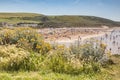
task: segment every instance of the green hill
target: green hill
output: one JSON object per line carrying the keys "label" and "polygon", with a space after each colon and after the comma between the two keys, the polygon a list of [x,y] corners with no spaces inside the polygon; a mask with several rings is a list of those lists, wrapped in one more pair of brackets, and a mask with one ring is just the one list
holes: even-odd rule
{"label": "green hill", "polygon": [[40,16],[41,15],[42,17],[42,14],[32,13],[0,13],[0,18],[2,17],[5,18],[9,17],[7,18],[12,17],[31,17]]}
{"label": "green hill", "polygon": [[[14,24],[21,22],[36,22],[38,21],[34,20],[28,18],[34,18],[38,16],[39,16],[39,17],[44,15],[33,13],[0,13],[0,22],[6,22]],[[26,19],[27,17],[28,19]]]}
{"label": "green hill", "polygon": [[100,26],[104,25],[109,26],[120,26],[120,24],[117,22],[107,19],[93,16],[53,16],[48,19],[50,19],[52,23],[57,24],[64,26],[68,26],[71,27],[71,26],[76,27],[83,26],[81,27],[87,26],[91,26],[89,27],[94,26]]}
{"label": "green hill", "polygon": [[31,13],[0,13],[0,22],[5,22],[15,24],[22,22],[27,23],[40,23],[39,25],[43,27],[79,27],[90,26],[88,27],[100,26],[104,25],[109,26],[120,26],[120,23],[118,22],[103,18],[92,16],[71,16],[73,15],[65,16],[66,15],[62,16],[46,16],[41,14]]}

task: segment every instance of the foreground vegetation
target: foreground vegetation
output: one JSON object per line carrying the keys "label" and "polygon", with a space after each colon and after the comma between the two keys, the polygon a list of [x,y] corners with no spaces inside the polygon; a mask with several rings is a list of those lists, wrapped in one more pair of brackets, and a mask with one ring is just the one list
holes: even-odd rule
{"label": "foreground vegetation", "polygon": [[120,23],[118,22],[103,18],[92,16],[71,16],[73,15],[69,16],[47,16],[39,14],[31,13],[0,13],[0,22],[4,22],[11,23],[16,25],[18,23],[39,23],[39,26],[37,27],[87,27],[85,26],[90,27],[97,27],[97,26],[99,27],[104,25],[112,27],[115,26],[120,26]]}
{"label": "foreground vegetation", "polygon": [[61,73],[57,73],[50,71],[19,71],[15,72],[17,71],[12,72],[8,71],[0,71],[0,80],[101,80],[99,79],[104,80],[119,80],[120,78],[120,74],[119,76],[120,72],[120,56],[116,55],[118,56],[112,56],[112,60],[116,63],[113,65],[108,65],[110,66],[106,68],[102,68],[102,71],[98,73],[93,73],[87,74],[83,73],[78,75],[74,75]]}
{"label": "foreground vegetation", "polygon": [[[119,56],[111,56],[109,52],[105,52],[106,46],[107,45],[98,42],[97,41],[95,46],[92,40],[86,44],[78,46],[79,45],[71,45],[71,47],[67,48],[65,46],[61,45],[51,45],[48,43],[44,42],[42,35],[37,33],[35,29],[29,28],[1,28],[0,33],[0,79],[3,80],[29,80],[74,80],[94,80],[98,79],[107,80],[114,80],[114,75],[116,79],[117,80],[119,77],[119,72],[120,74],[119,67],[120,65],[119,60]],[[114,70],[116,71],[111,71]]]}

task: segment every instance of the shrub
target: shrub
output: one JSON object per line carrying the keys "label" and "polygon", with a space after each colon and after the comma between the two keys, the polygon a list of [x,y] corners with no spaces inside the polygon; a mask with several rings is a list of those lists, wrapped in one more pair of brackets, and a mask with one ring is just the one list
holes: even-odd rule
{"label": "shrub", "polygon": [[20,69],[26,71],[37,71],[41,70],[41,66],[43,69],[42,64],[43,60],[44,62],[45,56],[41,55],[42,54],[34,53],[34,52],[30,54],[28,58],[26,58],[21,62]]}
{"label": "shrub", "polygon": [[44,60],[45,57],[43,55],[33,52],[31,52],[31,53],[21,48],[18,48],[14,45],[10,45],[6,46],[0,46],[0,70],[13,71],[23,70],[26,71],[37,71],[41,69],[41,64]]}
{"label": "shrub", "polygon": [[19,70],[20,68],[21,62],[28,57],[30,53],[29,52],[25,50],[20,48],[16,48],[15,45],[10,45],[6,46],[0,46],[0,69],[3,70]]}
{"label": "shrub", "polygon": [[58,50],[53,50],[46,59],[47,59],[44,64],[44,66],[45,66],[49,69],[55,72],[61,73],[74,74],[79,74],[81,71],[81,69],[74,66],[69,60],[67,55],[67,51],[63,49],[56,49]]}
{"label": "shrub", "polygon": [[101,64],[100,60],[101,62],[104,56],[105,58],[105,54],[107,57],[107,54],[105,52],[105,46],[102,45],[104,44],[97,44],[99,43],[94,44],[93,42],[90,42],[79,46],[73,45],[70,47],[70,53],[76,57],[74,58],[80,59],[78,60],[82,63],[83,67],[83,71],[88,72],[86,73],[92,72],[90,71],[96,72],[100,71]]}
{"label": "shrub", "polygon": [[110,65],[114,64],[113,60],[106,56],[105,56],[99,61],[102,66],[103,68],[104,66],[104,68],[109,66]]}
{"label": "shrub", "polygon": [[70,47],[71,53],[72,54],[74,54],[76,58],[78,58],[83,61],[87,63],[88,62],[94,61],[95,62],[99,62],[97,61],[101,60],[105,53],[105,50],[98,45],[97,44],[97,48],[96,46],[95,48],[93,44],[83,44],[85,45],[77,46],[72,46]]}
{"label": "shrub", "polygon": [[49,44],[45,42],[44,41],[42,35],[38,33],[35,29],[29,28],[15,28],[11,29],[7,28],[9,29],[4,29],[1,31],[0,32],[0,45],[12,44],[16,44],[18,48],[19,47],[32,51],[30,50],[32,50],[43,54],[48,52],[51,48],[50,44]]}

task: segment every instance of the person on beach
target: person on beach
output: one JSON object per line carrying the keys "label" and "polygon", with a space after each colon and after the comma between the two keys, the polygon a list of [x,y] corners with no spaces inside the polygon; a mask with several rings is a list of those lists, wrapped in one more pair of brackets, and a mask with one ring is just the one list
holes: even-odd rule
{"label": "person on beach", "polygon": [[110,53],[112,49],[110,47],[109,51],[110,49]]}
{"label": "person on beach", "polygon": [[81,42],[81,36],[78,36],[78,38]]}
{"label": "person on beach", "polygon": [[105,34],[105,38],[109,37],[108,36],[108,34]]}

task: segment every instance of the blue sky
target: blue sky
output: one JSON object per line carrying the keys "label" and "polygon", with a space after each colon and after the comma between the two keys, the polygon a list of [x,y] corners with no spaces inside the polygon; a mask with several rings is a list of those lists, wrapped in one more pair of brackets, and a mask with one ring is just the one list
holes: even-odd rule
{"label": "blue sky", "polygon": [[120,21],[120,0],[0,0],[0,12],[24,12],[39,13],[47,15],[86,15],[97,16],[106,18],[111,19],[116,21]]}

